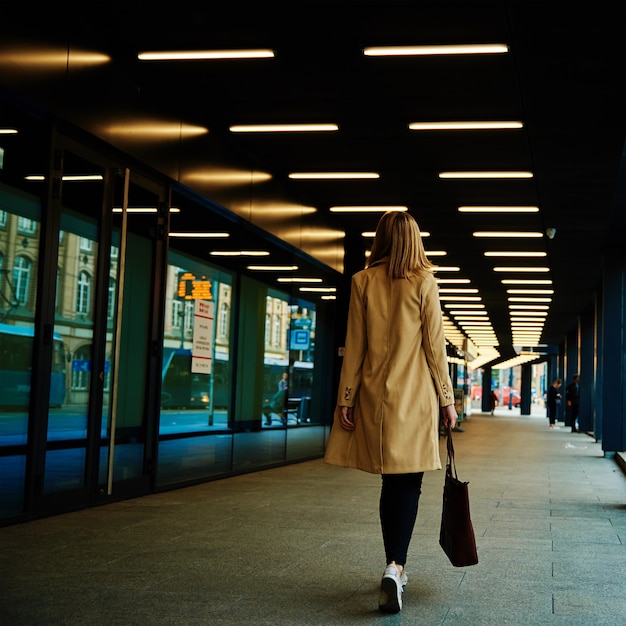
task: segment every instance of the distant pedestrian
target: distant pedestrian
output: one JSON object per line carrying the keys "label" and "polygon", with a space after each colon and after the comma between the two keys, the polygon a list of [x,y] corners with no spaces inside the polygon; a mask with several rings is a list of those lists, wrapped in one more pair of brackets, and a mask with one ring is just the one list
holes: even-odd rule
{"label": "distant pedestrian", "polygon": [[575,433],[580,432],[578,423],[579,417],[579,400],[580,396],[579,381],[579,374],[573,374],[572,381],[566,388],[566,426],[571,426],[571,432]]}
{"label": "distant pedestrian", "polygon": [[490,396],[490,407],[491,415],[494,415],[494,411],[498,404],[499,398],[497,392],[494,390],[492,390]]}
{"label": "distant pedestrian", "polygon": [[557,378],[548,389],[547,394],[547,414],[549,421],[549,426],[551,429],[555,427],[557,414],[558,405],[560,404],[561,396],[560,389],[562,385],[562,379]]}

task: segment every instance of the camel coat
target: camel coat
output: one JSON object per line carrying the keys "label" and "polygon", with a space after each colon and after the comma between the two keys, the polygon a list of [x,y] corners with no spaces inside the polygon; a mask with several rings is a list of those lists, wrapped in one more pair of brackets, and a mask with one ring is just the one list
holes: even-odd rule
{"label": "camel coat", "polygon": [[[406,279],[389,280],[387,258],[355,274],[352,280],[344,359],[341,371],[337,405],[324,459],[329,464],[354,468],[373,473],[411,473],[442,468],[439,450],[439,408],[454,403],[453,389],[449,375],[438,286],[432,273],[421,270]],[[340,423],[340,409],[341,405],[354,407],[355,430],[350,432],[343,429]]]}

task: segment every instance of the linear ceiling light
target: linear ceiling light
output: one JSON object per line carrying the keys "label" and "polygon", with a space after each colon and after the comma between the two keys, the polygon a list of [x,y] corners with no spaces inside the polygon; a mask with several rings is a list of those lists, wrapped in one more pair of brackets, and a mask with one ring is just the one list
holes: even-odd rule
{"label": "linear ceiling light", "polygon": [[320,278],[316,278],[294,277],[279,277],[276,282],[287,283],[320,283],[324,281]]}
{"label": "linear ceiling light", "polygon": [[469,284],[471,279],[456,278],[436,278],[436,282],[439,284]]}
{"label": "linear ceiling light", "polygon": [[425,250],[425,254],[430,257],[437,256],[441,257],[442,256],[447,256],[447,252],[445,251],[431,250]]}
{"label": "linear ceiling light", "polygon": [[246,267],[248,270],[259,271],[295,271],[299,269],[296,265],[281,266],[277,265],[251,265]]}
{"label": "linear ceiling light", "polygon": [[460,294],[465,293],[465,294],[474,293],[478,293],[478,289],[476,288],[440,288],[439,291],[441,293],[456,293]]}
{"label": "linear ceiling light", "polygon": [[553,280],[549,279],[503,279],[500,283],[507,285],[552,285]]}
{"label": "linear ceiling light", "polygon": [[[462,321],[479,321],[483,319],[484,319],[477,314],[471,315],[458,315],[454,314],[455,320]],[[450,312],[453,313],[455,312]]]}
{"label": "linear ceiling light", "polygon": [[310,124],[268,124],[246,125],[236,125],[230,126],[229,130],[234,133],[252,133],[275,132],[314,132],[339,131],[338,125],[330,123],[312,123]]}
{"label": "linear ceiling light", "polygon": [[206,50],[152,51],[140,52],[136,57],[142,61],[165,61],[188,60],[210,60],[243,59],[272,58],[276,55],[272,49],[234,49],[232,50]]}
{"label": "linear ceiling light", "polygon": [[295,172],[288,175],[289,178],[295,180],[340,180],[379,179],[381,174],[375,172]]}
{"label": "linear ceiling light", "polygon": [[521,231],[476,231],[472,233],[474,237],[479,238],[539,238],[543,237],[543,232]]}
{"label": "linear ceiling light", "polygon": [[554,294],[554,289],[507,289],[507,294],[527,294],[550,295]]}
{"label": "linear ceiling light", "polygon": [[445,304],[444,307],[447,308],[452,308],[456,307],[461,306],[464,308],[483,308],[486,306],[483,304],[468,304],[462,303],[464,304]]}
{"label": "linear ceiling light", "polygon": [[196,238],[200,239],[207,238],[226,238],[230,236],[230,234],[225,232],[170,232],[169,235],[170,238]]}
{"label": "linear ceiling light", "polygon": [[532,178],[533,176],[532,172],[522,171],[460,171],[456,172],[441,172],[438,174],[439,178],[446,179],[523,179]]}
{"label": "linear ceiling light", "polygon": [[18,130],[13,128],[0,128],[0,135],[18,134]]}
{"label": "linear ceiling light", "polygon": [[503,121],[499,122],[495,121],[478,121],[468,122],[420,122],[410,123],[408,127],[411,130],[479,130],[505,129],[519,129],[523,128],[523,123],[518,121]]}
{"label": "linear ceiling light", "polygon": [[488,251],[484,253],[484,256],[489,257],[543,257],[548,256],[546,252],[520,251],[504,251],[500,252],[494,251]]}
{"label": "linear ceiling light", "polygon": [[539,211],[539,207],[533,206],[461,206],[457,208],[459,212],[476,213],[535,213]]}
{"label": "linear ceiling light", "polygon": [[363,53],[366,56],[415,56],[481,54],[500,54],[509,52],[507,44],[467,44],[465,45],[427,45],[405,46],[376,46],[364,48]]}
{"label": "linear ceiling light", "polygon": [[337,291],[336,287],[299,287],[299,291],[304,292],[308,292],[329,293],[333,293]]}
{"label": "linear ceiling light", "polygon": [[455,296],[453,295],[449,296],[440,296],[440,301],[444,301],[451,302],[449,301],[464,302],[479,302],[482,298],[479,296]]}
{"label": "linear ceiling light", "polygon": [[216,250],[209,253],[212,256],[234,257],[239,256],[251,256],[255,257],[262,256],[269,256],[271,252],[267,251],[259,251],[243,250],[239,251],[231,250],[224,250],[222,251]]}
{"label": "linear ceiling light", "polygon": [[513,296],[508,298],[508,302],[522,302],[535,303],[552,302],[552,298],[548,297],[521,297],[523,296],[517,297]]}
{"label": "linear ceiling light", "polygon": [[545,304],[537,304],[533,305],[529,304],[509,304],[509,309],[514,310],[512,309],[539,310],[548,310],[549,306]]}
{"label": "linear ceiling light", "polygon": [[548,267],[493,267],[494,271],[499,272],[548,272],[550,271]]}
{"label": "linear ceiling light", "polygon": [[328,209],[332,212],[376,212],[399,211],[401,212],[408,211],[408,207],[404,206],[333,206]]}

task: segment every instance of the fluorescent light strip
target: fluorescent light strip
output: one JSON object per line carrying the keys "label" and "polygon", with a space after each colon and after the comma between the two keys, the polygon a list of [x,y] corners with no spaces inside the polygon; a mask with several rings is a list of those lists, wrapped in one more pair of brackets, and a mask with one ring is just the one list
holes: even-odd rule
{"label": "fluorescent light strip", "polygon": [[299,287],[299,291],[304,292],[329,293],[333,293],[338,290],[334,287]]}
{"label": "fluorescent light strip", "polygon": [[326,180],[375,179],[380,179],[380,174],[373,172],[303,172],[299,173],[289,173],[288,178],[295,180]]}
{"label": "fluorescent light strip", "polygon": [[470,283],[470,279],[455,278],[436,278],[436,282],[441,285],[442,284],[468,284]]}
{"label": "fluorescent light strip", "polygon": [[440,288],[439,291],[441,293],[457,293],[459,294],[478,293],[479,290],[476,288]]}
{"label": "fluorescent light strip", "polygon": [[447,272],[448,271],[452,272],[456,271],[460,271],[460,267],[456,266],[435,266],[433,270],[438,272],[441,271]]}
{"label": "fluorescent light strip", "polygon": [[539,211],[539,207],[533,206],[461,206],[457,208],[459,212],[472,213],[535,213]]}
{"label": "fluorescent light strip", "polygon": [[18,134],[18,130],[17,129],[9,128],[0,128],[0,135],[7,135],[14,134]]}
{"label": "fluorescent light strip", "polygon": [[287,283],[320,283],[324,281],[320,278],[315,278],[293,277],[279,277],[276,282]]}
{"label": "fluorescent light strip", "polygon": [[431,250],[425,250],[426,257],[427,256],[433,257],[436,256],[440,257],[443,256],[447,256],[447,252],[445,251],[439,251],[435,250],[429,251]]}
{"label": "fluorescent light strip", "polygon": [[460,306],[464,308],[483,308],[486,306],[483,304],[468,304],[462,303],[464,304],[446,304],[445,303],[444,308],[453,308],[459,306]]}
{"label": "fluorescent light strip", "polygon": [[334,124],[267,124],[261,125],[233,125],[228,129],[234,133],[252,133],[275,132],[324,132],[329,131],[333,132],[339,130],[338,125]]}
{"label": "fluorescent light strip", "polygon": [[499,266],[501,267],[493,267],[494,271],[499,272],[546,272],[550,271],[548,267],[505,267]]}
{"label": "fluorescent light strip", "polygon": [[543,237],[543,232],[523,231],[474,231],[473,236],[477,238],[539,238]]}
{"label": "fluorescent light strip", "polygon": [[548,297],[509,297],[508,300],[510,302],[524,302],[535,303],[552,302],[552,298]]}
{"label": "fluorescent light strip", "polygon": [[209,254],[212,256],[233,257],[250,256],[256,257],[261,256],[269,256],[271,252],[267,251],[249,251],[245,250],[237,251],[225,251],[211,251]]}
{"label": "fluorescent light strip", "polygon": [[332,212],[381,212],[394,211],[403,212],[408,211],[408,207],[404,206],[333,206],[328,209]]}
{"label": "fluorescent light strip", "polygon": [[512,285],[552,285],[553,280],[549,279],[505,279],[501,280],[501,284]]}
{"label": "fluorescent light strip", "polygon": [[363,53],[366,56],[415,56],[481,54],[500,54],[509,52],[507,44],[466,44],[464,45],[427,45],[405,46],[376,46],[364,48]]}
{"label": "fluorescent light strip", "polygon": [[[158,209],[155,207],[127,207],[127,213],[157,213]],[[180,208],[174,207],[170,207],[169,212],[172,213],[180,213]],[[112,211],[115,213],[122,213],[123,209],[120,207],[114,207]]]}
{"label": "fluorescent light strip", "polygon": [[440,301],[447,301],[468,302],[476,302],[481,301],[481,296],[454,296],[440,296]]}
{"label": "fluorescent light strip", "polygon": [[137,56],[138,60],[145,61],[166,61],[189,60],[210,60],[243,59],[272,58],[275,56],[274,51],[269,49],[242,49],[238,50],[234,49],[232,50],[216,50],[164,51],[140,52]]}
{"label": "fluorescent light strip", "polygon": [[509,304],[509,309],[514,310],[512,309],[522,310],[520,309],[529,310],[548,310],[550,305],[540,304],[533,305],[529,304]]}
{"label": "fluorescent light strip", "polygon": [[506,257],[529,258],[533,258],[546,257],[548,253],[542,252],[522,251],[518,252],[512,251],[506,251],[500,252],[492,251],[488,251],[484,253],[484,257]]}
{"label": "fluorescent light strip", "polygon": [[511,121],[495,122],[497,121],[483,122],[475,121],[473,122],[420,122],[410,123],[408,127],[411,130],[423,131],[434,130],[483,130],[506,129],[519,129],[523,128],[523,123],[518,121]]}
{"label": "fluorescent light strip", "polygon": [[287,266],[281,266],[275,265],[277,266],[267,265],[268,266],[260,265],[251,265],[246,267],[248,270],[259,271],[295,271],[299,269],[297,265]]}
{"label": "fluorescent light strip", "polygon": [[507,289],[507,294],[539,294],[550,295],[554,294],[554,289]]}
{"label": "fluorescent light strip", "polygon": [[487,316],[487,312],[483,310],[478,310],[480,309],[474,310],[451,309],[447,312],[451,315],[455,317],[459,315],[468,315],[466,314],[474,315]]}
{"label": "fluorescent light strip", "polygon": [[226,238],[230,236],[230,234],[225,232],[170,232],[169,235],[170,238],[196,238],[200,239],[209,238]]}
{"label": "fluorescent light strip", "polygon": [[[483,319],[485,319],[476,314],[474,315],[455,315],[455,320],[460,321],[479,321]],[[454,315],[454,312],[450,312],[453,313]]]}
{"label": "fluorescent light strip", "polygon": [[438,174],[439,178],[446,179],[527,179],[533,177],[533,173],[525,171],[459,171],[457,172],[441,172]]}

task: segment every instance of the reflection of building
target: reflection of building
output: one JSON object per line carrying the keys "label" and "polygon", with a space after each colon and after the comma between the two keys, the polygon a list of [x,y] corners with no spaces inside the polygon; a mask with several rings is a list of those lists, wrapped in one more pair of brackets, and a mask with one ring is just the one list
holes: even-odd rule
{"label": "reflection of building", "polygon": [[286,300],[269,296],[266,299],[266,306],[264,342],[265,356],[266,361],[284,361],[288,360],[287,332],[290,326],[290,314],[289,305]]}
{"label": "reflection of building", "polygon": [[39,242],[38,221],[21,217],[0,209],[0,322],[15,318],[32,320],[34,316]]}

